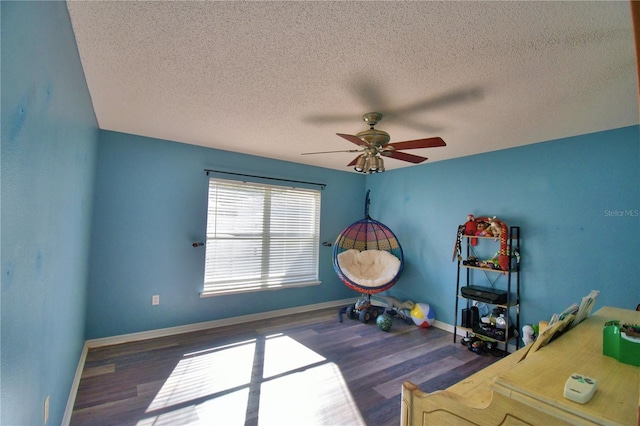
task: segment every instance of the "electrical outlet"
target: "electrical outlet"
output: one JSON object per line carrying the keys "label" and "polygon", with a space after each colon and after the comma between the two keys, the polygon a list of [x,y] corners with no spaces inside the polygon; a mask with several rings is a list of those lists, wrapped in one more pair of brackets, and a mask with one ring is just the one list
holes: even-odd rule
{"label": "electrical outlet", "polygon": [[50,396],[47,396],[44,401],[44,409],[43,424],[47,424],[49,416],[49,412]]}
{"label": "electrical outlet", "polygon": [[152,305],[159,305],[160,302],[159,295],[153,295],[152,298]]}

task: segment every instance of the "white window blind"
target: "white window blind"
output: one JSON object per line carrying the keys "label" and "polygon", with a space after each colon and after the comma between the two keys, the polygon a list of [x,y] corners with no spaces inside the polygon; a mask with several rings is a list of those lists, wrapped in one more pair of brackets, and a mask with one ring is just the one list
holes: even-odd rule
{"label": "white window blind", "polygon": [[318,283],[319,232],[320,214],[320,191],[301,188],[295,188],[210,178],[209,183],[206,252],[203,296],[270,289]]}

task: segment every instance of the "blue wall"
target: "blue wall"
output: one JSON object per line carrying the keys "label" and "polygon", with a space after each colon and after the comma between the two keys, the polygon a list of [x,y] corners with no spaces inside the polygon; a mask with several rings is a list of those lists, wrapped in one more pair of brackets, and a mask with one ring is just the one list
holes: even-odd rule
{"label": "blue wall", "polygon": [[[389,294],[432,304],[442,322],[452,324],[456,267],[451,259],[456,227],[470,215],[496,215],[510,224],[522,226],[522,305],[523,323],[547,319],[594,288],[602,291],[597,306],[610,305],[633,309],[640,300],[639,239],[640,179],[639,127],[630,127],[365,176],[111,132],[98,131],[70,23],[65,2],[0,2],[2,71],[1,232],[1,403],[0,424],[41,424],[45,396],[51,396],[50,424],[60,424],[84,340],[311,304],[355,296],[336,277],[331,266],[331,248],[321,247],[321,286],[201,299],[204,250],[191,247],[193,241],[204,239],[207,179],[202,169],[207,168],[327,183],[322,200],[321,240],[332,242],[341,229],[362,217],[365,189],[372,189],[371,215],[391,227],[402,242],[406,258],[405,273]],[[151,295],[160,294],[161,305],[151,307]]]}
{"label": "blue wall", "polygon": [[[640,301],[640,174],[640,153],[639,128],[634,126],[407,168],[367,177],[367,184],[374,198],[371,215],[394,229],[404,249],[406,260],[405,274],[389,292],[395,296],[429,303],[435,308],[438,320],[450,324],[454,322],[456,263],[451,261],[457,226],[465,222],[468,214],[479,216],[496,216],[510,225],[521,226],[521,273],[522,323],[535,323],[549,318],[594,289],[601,290],[596,306],[612,305],[633,310]],[[475,284],[486,284],[481,275]],[[507,285],[502,278],[495,286]],[[496,243],[488,257],[499,248]]]}
{"label": "blue wall", "polygon": [[[390,226],[403,244],[406,266],[403,278],[387,293],[405,299],[429,302],[436,310],[439,320],[453,325],[456,267],[451,258],[457,226],[465,221],[468,214],[497,216],[508,224],[522,227],[522,323],[547,319],[595,288],[602,291],[597,304],[634,308],[640,301],[639,237],[640,233],[640,154],[638,126],[619,129],[365,176],[111,132],[102,131],[99,148],[87,337],[94,338],[224,318],[343,298],[352,295],[334,276],[329,248],[321,248],[321,287],[200,299],[204,250],[191,248],[191,242],[204,239],[207,178],[202,170],[208,168],[328,183],[323,195],[322,241],[333,241],[340,230],[362,216],[365,181],[372,194],[371,216]],[[161,305],[151,307],[151,295],[160,294]],[[491,255],[499,248],[484,240]],[[501,278],[497,287],[507,283]]]}
{"label": "blue wall", "polygon": [[[297,180],[324,183],[328,185],[322,193],[321,240],[333,242],[342,229],[363,216],[365,179],[363,175],[314,167],[120,133],[101,131],[97,168],[87,321],[87,338],[97,338],[182,325],[348,298],[357,295],[340,282],[332,268],[330,247],[320,247],[320,286],[205,298],[200,298],[204,271],[204,248],[192,248],[191,243],[205,239],[208,178],[203,169],[211,169]],[[151,306],[151,297],[156,294],[160,296],[160,305]]]}
{"label": "blue wall", "polygon": [[1,176],[2,180],[1,229],[2,274],[1,293],[1,394],[2,410],[0,423],[8,425],[24,425],[43,424],[44,399],[50,395],[50,424],[60,424],[85,338],[84,322],[93,180],[98,133],[97,126],[79,58],[65,2],[3,2],[1,6],[2,113]]}

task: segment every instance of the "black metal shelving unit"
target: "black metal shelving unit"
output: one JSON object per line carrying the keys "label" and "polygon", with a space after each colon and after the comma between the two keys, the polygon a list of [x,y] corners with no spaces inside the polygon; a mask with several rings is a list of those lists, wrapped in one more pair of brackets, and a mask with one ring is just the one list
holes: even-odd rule
{"label": "black metal shelving unit", "polygon": [[[509,249],[509,270],[496,269],[465,265],[462,258],[458,257],[457,270],[454,335],[454,342],[456,342],[458,329],[464,330],[467,336],[474,334],[485,340],[497,342],[498,346],[504,343],[504,350],[507,354],[509,341],[515,339],[516,350],[521,346],[518,332],[520,327],[520,227],[512,225],[509,229],[508,245]],[[471,307],[474,300],[496,307],[504,308],[507,322],[504,341],[487,335],[476,329],[461,326],[459,322],[461,318],[459,314],[461,307],[460,300],[464,300],[462,306]],[[495,288],[501,277],[506,277],[506,289],[507,294],[506,303],[502,304],[494,304],[461,294],[461,287],[480,284],[472,284],[472,279],[477,279],[475,275],[484,274],[483,282],[489,285],[481,285],[490,290]],[[466,244],[466,260],[475,255],[470,239],[475,238],[486,243],[493,244],[494,237],[472,236],[463,235]],[[515,318],[515,327],[512,331],[509,325],[513,314]],[[495,276],[495,280],[491,280],[490,276]]]}

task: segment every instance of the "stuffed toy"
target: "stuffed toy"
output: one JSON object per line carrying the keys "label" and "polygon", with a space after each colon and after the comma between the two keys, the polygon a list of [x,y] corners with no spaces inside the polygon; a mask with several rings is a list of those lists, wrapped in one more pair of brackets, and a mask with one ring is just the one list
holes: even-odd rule
{"label": "stuffed toy", "polygon": [[530,325],[526,325],[522,327],[523,337],[523,344],[528,345],[534,342],[536,337],[534,328]]}
{"label": "stuffed toy", "polygon": [[496,216],[494,216],[489,222],[489,226],[492,237],[493,236],[497,238],[500,237],[501,231],[501,227],[499,221],[496,220]]}
{"label": "stuffed toy", "polygon": [[475,235],[480,236],[494,236],[491,232],[490,223],[485,221],[477,221],[477,229],[475,233]]}
{"label": "stuffed toy", "polygon": [[[467,235],[476,235],[477,229],[477,223],[474,217],[471,213],[467,218],[468,219],[464,226],[464,234]],[[478,241],[476,238],[472,238],[470,243],[474,246],[478,245]]]}
{"label": "stuffed toy", "polygon": [[510,262],[508,251],[508,232],[507,227],[505,223],[495,218],[482,217],[475,219],[479,226],[480,222],[485,222],[488,224],[494,222],[499,231],[500,249],[498,253],[498,263],[502,271],[508,271]]}
{"label": "stuffed toy", "polygon": [[[497,264],[502,271],[507,271],[509,268],[510,260],[508,250],[508,232],[506,224],[495,217],[491,218],[487,217],[476,218],[470,214],[466,223],[458,227],[458,234],[456,240],[456,244],[454,248],[452,260],[455,260],[456,256],[461,261],[461,235],[474,236],[492,236],[500,239],[500,249],[497,258]],[[471,244],[475,246],[477,243],[477,238],[471,238]]]}

